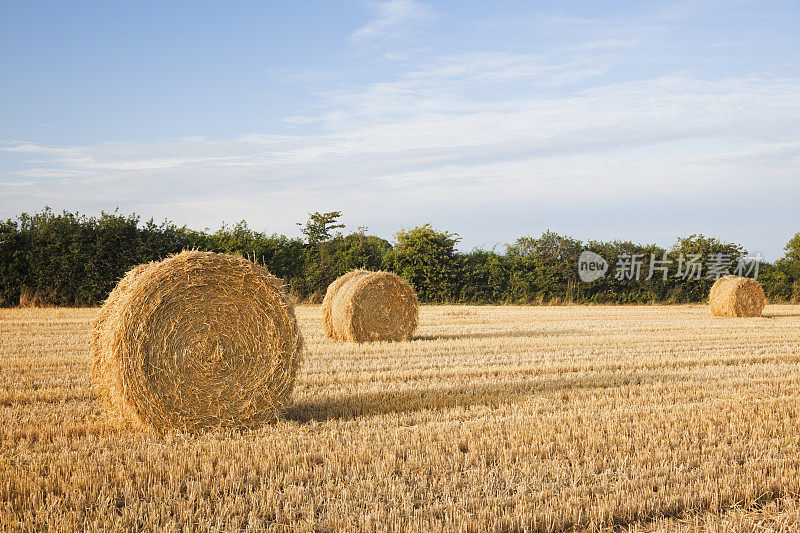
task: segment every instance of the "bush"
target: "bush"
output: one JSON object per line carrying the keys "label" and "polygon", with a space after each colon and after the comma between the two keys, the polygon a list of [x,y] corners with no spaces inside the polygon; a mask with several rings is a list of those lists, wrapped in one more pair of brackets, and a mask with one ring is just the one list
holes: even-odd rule
{"label": "bush", "polygon": [[[332,231],[345,226],[338,223],[341,212],[312,213],[302,229],[306,240],[253,231],[245,221],[210,232],[192,230],[166,221],[158,225],[152,219],[142,224],[138,216],[104,212],[97,218],[66,212],[58,215],[47,209],[34,215],[24,214],[0,223],[0,306],[18,305],[22,301],[30,305],[95,305],[103,301],[125,272],[136,264],[159,260],[188,248],[246,256],[265,265],[272,274],[285,280],[296,298],[320,302],[329,284],[342,274],[354,269],[393,271],[414,285],[421,302],[501,303],[588,302],[602,303],[693,302],[704,301],[714,280],[703,272],[700,279],[686,280],[674,277],[679,264],[691,254],[699,255],[703,262],[720,253],[728,261],[720,267],[734,271],[737,257],[745,253],[742,246],[697,234],[678,239],[671,249],[622,241],[581,241],[548,231],[539,236],[521,236],[502,253],[480,250],[460,254],[456,249],[458,234],[436,230],[428,224],[398,231],[396,246],[379,237],[367,234],[365,227],[346,235]],[[772,302],[800,301],[800,232],[787,243],[785,256],[773,264],[761,263],[759,278],[767,296]],[[583,249],[593,250],[611,264],[606,276],[588,285],[578,280],[577,261]],[[621,253],[642,258],[638,282],[616,278],[615,264]],[[669,261],[670,267],[666,281],[658,271],[648,280],[650,258]]]}
{"label": "bush", "polygon": [[420,302],[451,302],[457,299],[462,264],[461,257],[456,253],[455,246],[459,239],[456,234],[436,231],[428,224],[397,232],[397,245],[387,256],[384,263],[386,269],[393,271],[410,282],[417,292]]}

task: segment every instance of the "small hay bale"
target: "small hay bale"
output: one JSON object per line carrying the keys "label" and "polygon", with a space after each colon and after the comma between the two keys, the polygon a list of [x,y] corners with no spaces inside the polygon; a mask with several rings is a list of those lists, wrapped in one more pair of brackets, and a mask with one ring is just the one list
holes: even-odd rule
{"label": "small hay bale", "polygon": [[336,339],[336,335],[333,324],[332,309],[334,297],[338,292],[342,285],[355,278],[370,274],[370,271],[358,269],[349,272],[339,277],[328,286],[325,296],[323,300],[321,309],[323,314],[323,328],[327,337]]}
{"label": "small hay bale", "polygon": [[709,307],[712,315],[727,317],[759,317],[766,303],[766,299],[761,284],[754,279],[730,275],[718,279],[710,289],[709,298]]}
{"label": "small hay bale", "polygon": [[323,327],[327,336],[336,340],[361,342],[372,341],[391,341],[410,340],[417,325],[418,315],[418,301],[415,291],[407,281],[392,273],[356,270],[348,273],[335,280],[329,287],[322,305]]}
{"label": "small hay bale", "polygon": [[238,256],[194,251],[187,251],[160,262],[137,266],[121,280],[94,319],[92,325],[92,373],[94,383],[105,403],[109,421],[115,426],[145,426],[160,430],[175,429],[195,430],[210,427],[255,427],[275,420],[292,389],[302,353],[302,340],[292,307],[281,281],[269,274],[264,268]]}

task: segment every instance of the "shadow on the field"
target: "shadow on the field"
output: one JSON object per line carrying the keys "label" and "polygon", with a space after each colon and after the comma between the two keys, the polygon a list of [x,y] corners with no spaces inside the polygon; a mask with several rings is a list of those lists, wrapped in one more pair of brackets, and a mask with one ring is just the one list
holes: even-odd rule
{"label": "shadow on the field", "polygon": [[435,410],[478,405],[498,407],[535,394],[561,392],[562,396],[554,397],[559,401],[567,400],[569,391],[607,388],[633,384],[640,384],[680,379],[684,374],[645,374],[537,380],[466,386],[398,391],[386,391],[334,396],[327,398],[296,402],[285,411],[285,418],[303,423],[314,421],[321,422],[335,419],[347,420],[393,413],[398,414],[431,409]]}
{"label": "shadow on the field", "polygon": [[777,314],[764,314],[763,313],[762,318],[776,319],[777,318],[795,318],[800,317],[800,313],[779,313]]}
{"label": "shadow on the field", "polygon": [[584,330],[561,330],[537,329],[535,330],[516,330],[473,333],[424,334],[414,336],[412,340],[419,341],[426,341],[447,340],[470,339],[506,338],[523,337],[545,337],[580,334],[587,332]]}

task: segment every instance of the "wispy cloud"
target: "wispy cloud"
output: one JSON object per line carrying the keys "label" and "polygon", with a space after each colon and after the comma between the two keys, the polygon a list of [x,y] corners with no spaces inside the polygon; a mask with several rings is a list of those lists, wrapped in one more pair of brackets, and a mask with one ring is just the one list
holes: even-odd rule
{"label": "wispy cloud", "polygon": [[373,5],[374,18],[348,38],[358,50],[414,56],[356,82],[340,71],[315,68],[275,74],[283,83],[318,84],[315,98],[286,122],[303,125],[298,135],[251,134],[221,138],[190,138],[159,142],[50,146],[37,143],[0,143],[0,155],[13,163],[0,178],[0,198],[6,216],[48,205],[81,210],[121,208],[200,227],[245,218],[256,227],[291,234],[308,211],[343,210],[350,226],[365,224],[387,237],[399,227],[428,222],[463,233],[467,247],[549,228],[584,238],[619,238],[647,240],[701,231],[744,243],[752,251],[780,251],[788,232],[796,225],[794,200],[800,195],[800,77],[788,69],[783,77],[721,68],[716,76],[685,64],[651,66],[663,60],[652,41],[669,37],[666,29],[694,10],[690,3],[674,4],[671,11],[645,13],[636,21],[540,17],[516,32],[558,35],[551,46],[489,49],[442,55],[414,54],[416,44],[407,39],[417,25],[434,16],[430,7],[413,0],[395,0]]}
{"label": "wispy cloud", "polygon": [[[567,57],[554,57],[544,54],[515,54],[507,52],[477,52],[437,57],[417,62],[415,67],[389,81],[372,83],[322,94],[322,109],[288,118],[293,123],[325,123],[335,129],[359,119],[374,119],[378,117],[405,117],[426,112],[459,113],[518,106],[517,100],[545,91],[558,89],[605,74],[613,61],[602,45],[590,46],[594,53],[574,53]],[[499,93],[489,97],[476,98],[475,93],[484,93],[488,90]]]}
{"label": "wispy cloud", "polygon": [[752,0],[681,0],[666,4],[657,15],[661,20],[675,20],[673,21],[683,20],[697,15],[697,14],[710,8],[722,5],[727,8],[740,4],[744,4]]}
{"label": "wispy cloud", "polygon": [[[437,83],[441,76],[468,80],[472,74],[461,59],[408,79],[408,95],[387,94],[386,88],[369,86],[329,104],[329,133],[303,136],[251,135],[219,140],[196,138],[160,143],[105,143],[87,146],[51,147],[32,144],[5,144],[0,150],[28,159],[29,169],[6,174],[0,193],[13,210],[40,208],[43,203],[86,208],[87,197],[100,208],[118,205],[151,214],[208,226],[209,221],[245,218],[287,233],[307,211],[340,209],[381,229],[445,218],[450,227],[462,212],[506,214],[525,205],[543,217],[558,217],[559,209],[625,210],[628,206],[691,205],[704,212],[728,201],[733,211],[746,198],[755,202],[765,195],[795,199],[800,192],[795,170],[800,162],[800,80],[747,77],[708,82],[682,74],[607,85],[559,94],[476,100],[462,93],[457,110],[441,103],[453,93],[449,85]],[[476,58],[475,69],[494,69],[517,64],[517,60]],[[527,229],[510,220],[509,238]],[[33,185],[32,177],[47,178],[47,186]]]}
{"label": "wispy cloud", "polygon": [[370,6],[377,15],[363,26],[351,34],[348,39],[351,45],[360,48],[372,48],[379,47],[389,41],[396,40],[406,36],[410,28],[416,23],[431,19],[435,12],[426,4],[413,0],[390,0]]}

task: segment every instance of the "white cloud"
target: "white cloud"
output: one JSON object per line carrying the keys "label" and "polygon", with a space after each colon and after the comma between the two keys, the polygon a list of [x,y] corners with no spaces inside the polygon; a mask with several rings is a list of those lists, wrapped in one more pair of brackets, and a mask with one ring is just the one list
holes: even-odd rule
{"label": "white cloud", "polygon": [[[454,113],[472,112],[503,107],[513,109],[519,105],[518,101],[543,91],[552,91],[599,76],[607,72],[612,60],[604,53],[595,54],[581,53],[566,59],[549,55],[517,54],[505,52],[476,52],[439,57],[420,63],[417,67],[393,80],[354,87],[324,95],[323,112],[294,116],[287,119],[291,123],[307,123],[324,122],[334,128],[360,118],[373,119],[380,116],[391,117],[418,115],[425,112]],[[496,96],[476,100],[470,94],[489,89],[494,91],[513,90],[515,96]]]}
{"label": "white cloud", "polygon": [[415,0],[389,0],[372,6],[377,15],[365,25],[354,32],[349,37],[349,42],[355,47],[376,47],[389,40],[394,40],[406,36],[410,25],[430,19],[433,15],[433,11],[429,6]]}
{"label": "white cloud", "polygon": [[[365,224],[386,236],[400,227],[429,221],[464,234],[466,245],[488,243],[550,228],[585,238],[649,239],[653,228],[674,228],[672,235],[703,231],[745,242],[751,250],[778,251],[787,237],[774,232],[793,211],[780,207],[800,194],[796,172],[800,158],[800,80],[769,77],[738,77],[708,82],[686,73],[587,87],[581,81],[594,80],[605,71],[604,46],[595,46],[599,54],[554,59],[550,56],[503,53],[476,53],[436,58],[393,80],[356,87],[327,95],[320,113],[301,118],[324,126],[324,133],[293,136],[256,134],[227,139],[190,138],[158,143],[105,143],[83,146],[52,147],[29,143],[0,144],[0,151],[27,159],[26,168],[0,177],[1,217],[39,209],[46,204],[79,211],[120,208],[199,227],[245,218],[255,227],[291,234],[309,211],[343,210],[350,227]],[[623,231],[602,224],[629,211],[638,225]],[[764,204],[772,209],[754,220],[738,220],[731,214]]]}
{"label": "white cloud", "polygon": [[738,4],[746,4],[748,0],[681,0],[667,5],[658,13],[658,18],[665,20],[683,20],[695,16],[699,13],[713,7],[722,6],[730,8]]}

